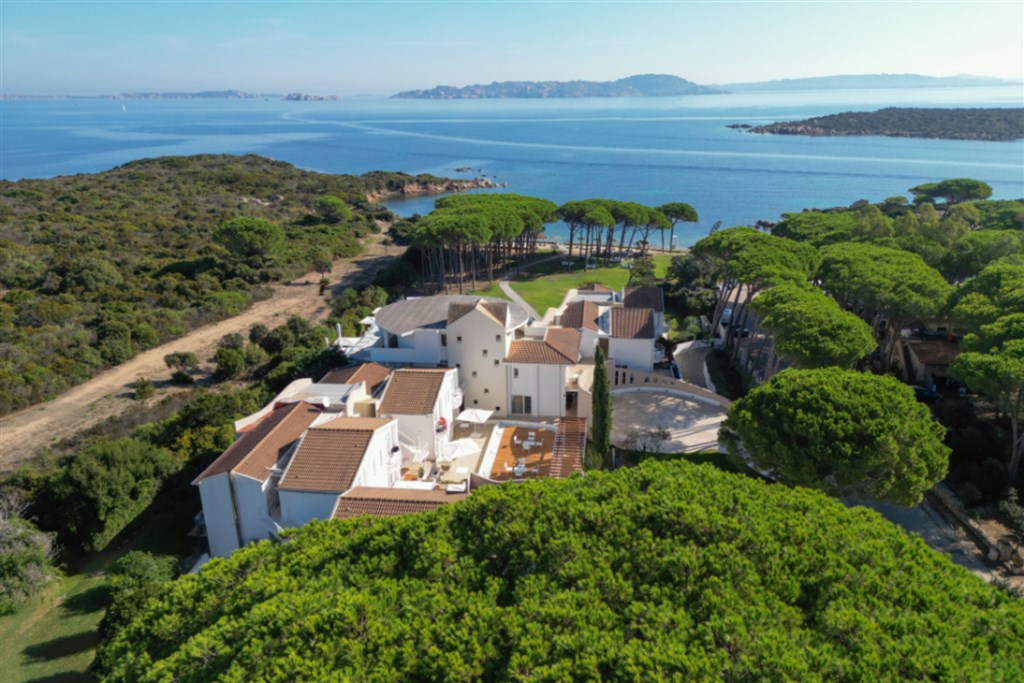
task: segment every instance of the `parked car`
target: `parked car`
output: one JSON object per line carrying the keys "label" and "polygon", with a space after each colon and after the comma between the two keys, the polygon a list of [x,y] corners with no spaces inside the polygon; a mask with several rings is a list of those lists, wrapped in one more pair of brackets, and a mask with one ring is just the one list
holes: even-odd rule
{"label": "parked car", "polygon": [[914,385],[911,387],[915,393],[915,398],[919,401],[926,403],[934,403],[942,400],[942,396],[935,391],[926,388],[918,385]]}
{"label": "parked car", "polygon": [[720,320],[720,324],[724,326],[728,326],[731,322],[733,311],[731,308],[724,308]]}

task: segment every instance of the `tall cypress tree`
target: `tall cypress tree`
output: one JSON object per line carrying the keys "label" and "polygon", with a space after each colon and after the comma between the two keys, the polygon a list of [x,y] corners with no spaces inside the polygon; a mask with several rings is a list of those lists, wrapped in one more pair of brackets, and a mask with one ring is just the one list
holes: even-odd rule
{"label": "tall cypress tree", "polygon": [[592,398],[592,445],[595,451],[599,453],[606,462],[610,462],[610,445],[612,413],[612,403],[609,383],[603,350],[598,345],[595,355],[595,365]]}

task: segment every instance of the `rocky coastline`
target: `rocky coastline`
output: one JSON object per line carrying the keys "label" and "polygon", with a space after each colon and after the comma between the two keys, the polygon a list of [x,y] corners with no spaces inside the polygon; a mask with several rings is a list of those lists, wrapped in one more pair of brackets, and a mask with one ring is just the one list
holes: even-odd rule
{"label": "rocky coastline", "polygon": [[888,108],[873,112],[848,112],[796,121],[779,122],[762,126],[751,126],[747,124],[730,124],[730,128],[758,134],[816,136],[877,136],[982,141],[1010,141],[1024,139],[1024,109],[1004,108],[923,109],[907,108]]}
{"label": "rocky coastline", "polygon": [[442,182],[429,182],[417,181],[408,183],[400,187],[386,189],[368,193],[368,200],[372,203],[377,203],[389,199],[413,197],[417,196],[459,193],[475,189],[497,189],[501,187],[507,187],[507,183],[500,184],[488,178],[481,177],[469,179],[449,179]]}

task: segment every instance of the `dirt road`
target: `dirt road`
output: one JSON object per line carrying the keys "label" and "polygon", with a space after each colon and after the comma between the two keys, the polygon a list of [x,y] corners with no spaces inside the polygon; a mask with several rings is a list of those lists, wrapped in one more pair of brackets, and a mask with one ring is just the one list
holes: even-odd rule
{"label": "dirt road", "polygon": [[[245,334],[251,324],[261,323],[271,327],[278,325],[294,314],[316,321],[322,320],[329,312],[326,300],[319,295],[320,274],[313,272],[290,283],[274,285],[272,297],[254,304],[237,316],[199,328],[180,338],[144,352],[125,363],[108,370],[48,401],[0,418],[0,473],[6,473],[41,447],[54,444],[121,412],[133,404],[131,384],[142,376],[153,381],[161,387],[155,400],[176,389],[168,384],[170,373],[163,360],[164,356],[175,351],[193,351],[202,359],[207,370],[213,366],[210,360],[220,339],[227,334],[237,332]],[[364,243],[364,253],[357,257],[336,262],[329,277],[336,292],[348,286],[369,284],[377,270],[400,254],[403,249],[391,246],[386,256],[378,235]]]}

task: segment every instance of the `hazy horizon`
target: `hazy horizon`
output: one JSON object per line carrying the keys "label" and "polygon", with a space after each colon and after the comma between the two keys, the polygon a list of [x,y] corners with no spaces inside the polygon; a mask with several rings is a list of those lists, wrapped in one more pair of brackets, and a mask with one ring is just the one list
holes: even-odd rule
{"label": "hazy horizon", "polygon": [[708,85],[826,76],[888,73],[945,76],[968,74],[999,79],[1024,79],[1024,2],[877,3],[705,2],[409,2],[140,2],[37,0],[5,0],[0,7],[0,80],[7,95],[101,95],[128,92],[192,92],[230,89],[258,93],[305,92],[326,95],[386,95],[403,90],[515,80],[612,80],[641,73],[667,73]]}

